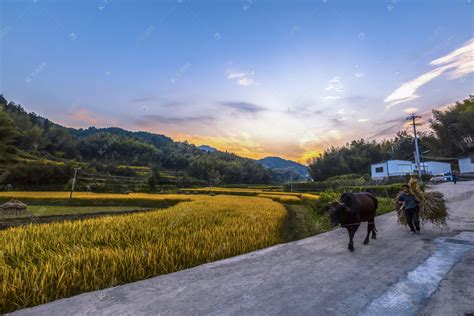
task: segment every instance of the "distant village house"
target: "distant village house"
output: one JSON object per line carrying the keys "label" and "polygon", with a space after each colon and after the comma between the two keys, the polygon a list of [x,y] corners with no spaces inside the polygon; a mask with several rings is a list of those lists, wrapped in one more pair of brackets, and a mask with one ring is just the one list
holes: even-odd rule
{"label": "distant village house", "polygon": [[[372,179],[380,179],[397,176],[403,176],[407,174],[413,175],[413,174],[417,173],[417,168],[416,164],[410,161],[404,160],[390,160],[374,164],[371,165],[371,175]],[[427,161],[420,164],[420,167],[423,173],[433,175],[439,174],[450,173],[451,171],[451,167],[450,163],[433,161]]]}

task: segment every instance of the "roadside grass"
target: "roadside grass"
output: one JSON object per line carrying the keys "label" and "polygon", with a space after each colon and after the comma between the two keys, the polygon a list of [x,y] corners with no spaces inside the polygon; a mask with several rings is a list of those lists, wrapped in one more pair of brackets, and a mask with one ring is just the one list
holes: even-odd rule
{"label": "roadside grass", "polygon": [[[281,228],[281,234],[284,241],[287,242],[293,241],[309,237],[335,229],[330,223],[329,215],[326,213],[328,202],[335,200],[339,197],[339,193],[329,192],[321,192],[319,200],[297,204],[285,204],[288,214]],[[379,203],[377,211],[377,216],[385,214],[394,210],[393,204],[393,200],[389,198],[382,198],[378,198]]]}
{"label": "roadside grass", "polygon": [[308,205],[285,204],[288,214],[284,223],[281,229],[281,234],[284,241],[287,242],[293,241],[309,237],[332,230],[333,228],[330,223],[329,218],[327,214],[318,214]]}
{"label": "roadside grass", "polygon": [[192,267],[201,264],[241,254],[281,243],[280,228],[286,216],[284,206],[267,198],[227,196],[221,195],[184,202],[164,210],[133,214],[17,227],[0,231],[0,248],[2,252],[0,259],[0,269],[2,273],[0,288],[0,313],[10,312],[20,308],[41,304],[57,299],[143,279]]}

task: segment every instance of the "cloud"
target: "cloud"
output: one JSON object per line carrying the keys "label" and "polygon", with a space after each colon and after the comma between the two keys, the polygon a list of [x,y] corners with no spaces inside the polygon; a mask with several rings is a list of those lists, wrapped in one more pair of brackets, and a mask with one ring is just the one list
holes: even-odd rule
{"label": "cloud", "polygon": [[156,99],[153,97],[135,97],[137,98],[132,98],[130,101],[130,102],[135,103],[140,103],[153,101]]}
{"label": "cloud", "polygon": [[168,124],[175,124],[198,123],[210,123],[214,121],[216,117],[207,115],[197,116],[184,116],[180,117],[176,116],[151,115],[150,115],[148,115],[134,121],[138,125],[147,125],[155,123]]}
{"label": "cloud", "polygon": [[97,114],[92,112],[87,109],[83,108],[81,108],[68,114],[68,120],[72,126],[91,126],[100,124],[104,124],[106,121],[98,116]]}
{"label": "cloud", "polygon": [[225,102],[220,102],[219,105],[227,107],[241,112],[254,113],[260,112],[265,110],[266,109],[256,104],[246,102],[242,102],[224,101]]}
{"label": "cloud", "polygon": [[358,122],[363,123],[363,122],[367,122],[370,120],[367,118],[362,118],[358,119]]}
{"label": "cloud", "polygon": [[254,83],[253,79],[247,78],[242,78],[238,80],[237,79],[237,83],[242,86],[249,86],[253,84]]}
{"label": "cloud", "polygon": [[248,74],[246,73],[230,73],[227,78],[230,79],[237,79],[245,77]]}
{"label": "cloud", "polygon": [[339,77],[333,77],[328,83],[327,87],[324,89],[330,93],[331,94],[324,97],[325,100],[337,100],[342,98],[341,94],[344,92],[344,87]]}
{"label": "cloud", "polygon": [[361,72],[356,72],[352,74],[357,78],[360,78],[365,76],[365,74]]}
{"label": "cloud", "polygon": [[384,102],[387,103],[386,109],[389,109],[397,104],[409,101],[421,97],[417,94],[417,90],[424,85],[447,72],[446,79],[456,79],[474,72],[474,39],[472,39],[463,44],[465,45],[444,56],[434,60],[429,63],[432,66],[437,66],[437,68],[425,73],[414,79],[403,84],[397,89],[385,98]]}
{"label": "cloud", "polygon": [[327,88],[326,86],[326,91],[338,93],[342,93],[344,91],[344,87],[342,83],[341,82],[339,77],[333,77],[328,83]]}
{"label": "cloud", "polygon": [[405,108],[404,111],[405,113],[410,114],[417,112],[420,109],[413,107],[408,107],[410,108]]}
{"label": "cloud", "polygon": [[229,73],[227,77],[230,80],[235,81],[238,85],[243,86],[250,86],[254,84],[255,84],[255,82],[252,78],[254,75],[254,71],[250,71],[250,72]]}
{"label": "cloud", "polygon": [[342,98],[342,97],[338,95],[335,95],[331,96],[325,96],[324,99],[329,100],[337,100]]}

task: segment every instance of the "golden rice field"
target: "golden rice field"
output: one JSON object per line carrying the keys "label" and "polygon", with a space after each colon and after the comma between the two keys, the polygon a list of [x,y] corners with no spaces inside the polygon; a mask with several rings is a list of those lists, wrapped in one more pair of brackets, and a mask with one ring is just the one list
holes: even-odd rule
{"label": "golden rice field", "polygon": [[[286,192],[262,189],[250,188],[236,188],[214,187],[201,187],[203,188],[181,189],[185,192],[204,193],[209,193],[211,192],[221,194],[243,195],[254,196],[261,196],[271,198],[278,200],[278,196],[283,196],[282,201],[286,199],[287,201],[294,202],[298,201],[305,200],[313,201],[318,200],[319,196],[314,194],[306,193],[300,193]],[[289,198],[294,197],[296,198]]]}
{"label": "golden rice field", "polygon": [[74,192],[72,200],[69,200],[69,192],[35,192],[19,191],[17,192],[0,192],[0,201],[7,201],[11,199],[17,199],[29,205],[58,205],[103,206],[107,205],[112,206],[127,205],[149,207],[166,207],[174,205],[180,202],[187,201],[196,200],[201,197],[179,194],[151,194],[141,193],[119,194],[96,193],[78,192]]}
{"label": "golden rice field", "polygon": [[[192,201],[185,201],[166,209],[142,213],[18,227],[0,231],[0,314],[21,308],[41,304],[57,299],[185,269],[204,263],[244,253],[280,243],[280,229],[287,214],[284,206],[268,198],[218,195],[214,196],[200,195],[191,197]],[[65,193],[18,192],[13,194],[20,199],[27,197],[64,198]],[[131,194],[122,197],[139,197],[143,199],[162,199],[170,196]],[[92,197],[106,199],[107,194],[80,194],[75,198],[86,199]],[[191,198],[179,194],[176,198]]]}
{"label": "golden rice field", "polygon": [[[144,200],[189,200],[188,196],[180,194],[154,194],[140,193],[120,194],[110,193],[112,194],[102,193],[74,192],[73,199],[86,200],[108,200],[112,199],[129,200],[137,200],[135,199]],[[50,191],[46,192],[32,191],[11,191],[9,192],[0,192],[0,198],[5,199],[9,198],[20,199],[33,199],[37,200],[48,199],[69,199],[70,193],[62,191]]]}
{"label": "golden rice field", "polygon": [[302,201],[300,197],[292,195],[284,195],[260,193],[261,194],[257,194],[258,197],[262,197],[269,198],[275,201],[282,203],[301,203]]}

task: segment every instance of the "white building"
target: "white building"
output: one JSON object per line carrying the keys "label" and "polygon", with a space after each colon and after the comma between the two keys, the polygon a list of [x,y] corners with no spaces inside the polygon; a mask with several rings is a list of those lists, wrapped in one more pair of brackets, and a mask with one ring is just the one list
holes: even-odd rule
{"label": "white building", "polygon": [[411,161],[399,160],[391,160],[383,162],[374,164],[371,165],[371,175],[372,179],[376,179],[385,178],[392,176],[403,176],[407,174],[413,174],[414,170],[415,170],[414,165]]}
{"label": "white building", "polygon": [[469,156],[471,157],[467,157],[459,158],[458,160],[460,172],[461,174],[466,173],[474,173],[474,156]]}
{"label": "white building", "polygon": [[[424,173],[432,175],[448,173],[452,172],[450,163],[433,161],[426,161],[420,165],[421,168]],[[415,166],[414,170],[417,170],[416,165]]]}
{"label": "white building", "polygon": [[[416,164],[410,161],[400,160],[389,160],[387,161],[371,165],[371,175],[372,179],[376,179],[387,178],[393,176],[404,176],[408,174],[412,175],[416,173],[417,169]],[[451,172],[451,167],[450,163],[431,161],[427,161],[419,165],[425,173],[433,175],[443,173],[447,173]]]}

